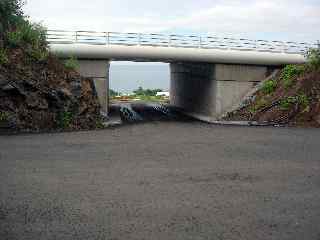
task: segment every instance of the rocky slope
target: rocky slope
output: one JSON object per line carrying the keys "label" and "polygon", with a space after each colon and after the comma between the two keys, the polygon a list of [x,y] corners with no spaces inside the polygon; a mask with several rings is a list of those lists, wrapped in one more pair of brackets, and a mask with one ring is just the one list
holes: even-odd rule
{"label": "rocky slope", "polygon": [[260,123],[270,123],[293,126],[316,127],[320,127],[320,69],[307,70],[305,66],[296,66],[287,66],[273,78],[262,83],[260,89],[251,96],[245,100],[243,105],[236,110],[227,114],[224,118],[224,120],[241,121],[256,121]]}
{"label": "rocky slope", "polygon": [[94,129],[101,126],[100,107],[94,85],[92,80],[83,78],[75,71],[66,69],[60,61],[51,55],[44,61],[34,61],[27,56],[23,49],[12,49],[7,53],[8,61],[4,64],[0,64],[0,131],[6,129],[18,131],[30,131],[66,129],[70,130],[87,129]]}

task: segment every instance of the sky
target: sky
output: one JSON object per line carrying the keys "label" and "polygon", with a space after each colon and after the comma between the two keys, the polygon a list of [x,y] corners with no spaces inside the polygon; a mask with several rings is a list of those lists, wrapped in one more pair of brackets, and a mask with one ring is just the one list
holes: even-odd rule
{"label": "sky", "polygon": [[125,32],[138,32],[184,34],[211,35],[240,37],[256,39],[317,42],[320,38],[320,0],[222,0],[115,0],[92,0],[88,1],[72,0],[27,0],[25,7],[25,12],[34,21],[43,23],[48,29],[110,31]]}
{"label": "sky", "polygon": [[[176,34],[194,34],[204,36],[232,37],[268,40],[293,41],[316,43],[320,38],[320,0],[89,0],[26,0],[25,12],[33,21],[43,23],[49,30],[67,30],[74,31],[78,30],[89,31],[116,32],[130,32]],[[110,70],[110,86],[118,91],[129,92],[138,86],[168,89],[169,82],[169,64],[157,63],[112,62]],[[156,72],[163,81],[153,79],[155,75],[150,73],[150,69]],[[122,68],[116,65],[136,65],[135,69],[129,66]],[[150,68],[150,65],[158,65],[159,72],[156,68]],[[162,85],[156,85],[157,82]]]}

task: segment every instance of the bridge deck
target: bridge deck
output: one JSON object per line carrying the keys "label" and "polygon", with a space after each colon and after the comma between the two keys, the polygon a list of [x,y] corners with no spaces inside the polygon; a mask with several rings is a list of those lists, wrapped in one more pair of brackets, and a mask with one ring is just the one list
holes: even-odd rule
{"label": "bridge deck", "polygon": [[47,37],[51,50],[63,57],[74,56],[78,58],[91,59],[130,60],[133,61],[161,61],[165,62],[184,61],[222,63],[244,64],[267,65],[279,65],[305,62],[305,53],[311,48],[316,46],[316,44],[274,41],[225,38],[221,38],[209,36],[204,37],[194,36],[130,33],[98,32],[76,31],[78,32],[60,31],[51,31],[47,31]]}

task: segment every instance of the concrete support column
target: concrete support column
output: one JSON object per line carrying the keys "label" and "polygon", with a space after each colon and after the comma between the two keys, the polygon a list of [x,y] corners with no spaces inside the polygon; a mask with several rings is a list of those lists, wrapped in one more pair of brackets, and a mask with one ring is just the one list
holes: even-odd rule
{"label": "concrete support column", "polygon": [[170,86],[170,104],[180,108],[187,113],[196,117],[205,116],[210,116],[214,114],[215,108],[215,82],[213,78],[214,74],[214,64],[196,63],[171,63],[170,66],[171,77]]}
{"label": "concrete support column", "polygon": [[79,60],[79,68],[78,70],[80,74],[84,77],[92,78],[94,81],[99,100],[102,110],[106,113],[108,113],[109,98],[108,94],[109,90],[109,70],[110,66],[109,61],[103,60]]}
{"label": "concrete support column", "polygon": [[171,73],[170,100],[171,104],[182,109],[188,114],[202,120],[209,121],[209,122],[215,120],[230,109],[236,104],[238,104],[241,100],[258,82],[263,80],[267,77],[268,67],[261,66],[241,65],[214,64],[204,63],[185,63],[173,63],[170,65]]}

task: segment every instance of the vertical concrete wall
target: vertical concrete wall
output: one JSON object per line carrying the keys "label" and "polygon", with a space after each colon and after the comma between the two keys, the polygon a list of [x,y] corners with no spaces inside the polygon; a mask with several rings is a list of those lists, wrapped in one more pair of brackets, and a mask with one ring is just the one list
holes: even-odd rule
{"label": "vertical concrete wall", "polygon": [[205,116],[209,116],[213,114],[215,110],[215,102],[212,100],[215,99],[215,82],[213,78],[214,74],[214,64],[184,63],[171,63],[170,66],[171,77],[170,86],[170,104],[180,108],[187,112],[191,114],[196,114]]}
{"label": "vertical concrete wall", "polygon": [[197,118],[207,121],[213,121],[230,109],[242,99],[254,85],[266,78],[269,68],[261,66],[241,65],[213,64],[197,63],[173,63],[170,66],[171,74],[170,101],[172,105],[182,108],[187,113]]}
{"label": "vertical concrete wall", "polygon": [[109,79],[109,70],[110,66],[109,61],[101,60],[79,60],[79,68],[78,70],[81,75],[85,77],[92,78],[94,81],[100,103],[103,111],[107,113],[108,113],[108,105]]}
{"label": "vertical concrete wall", "polygon": [[215,113],[215,119],[230,110],[234,105],[240,104],[239,103],[242,99],[257,83],[263,80],[267,77],[268,73],[268,67],[264,66],[242,65],[237,65],[215,64],[215,73],[214,78],[216,82],[216,93],[215,106],[216,104]]}

